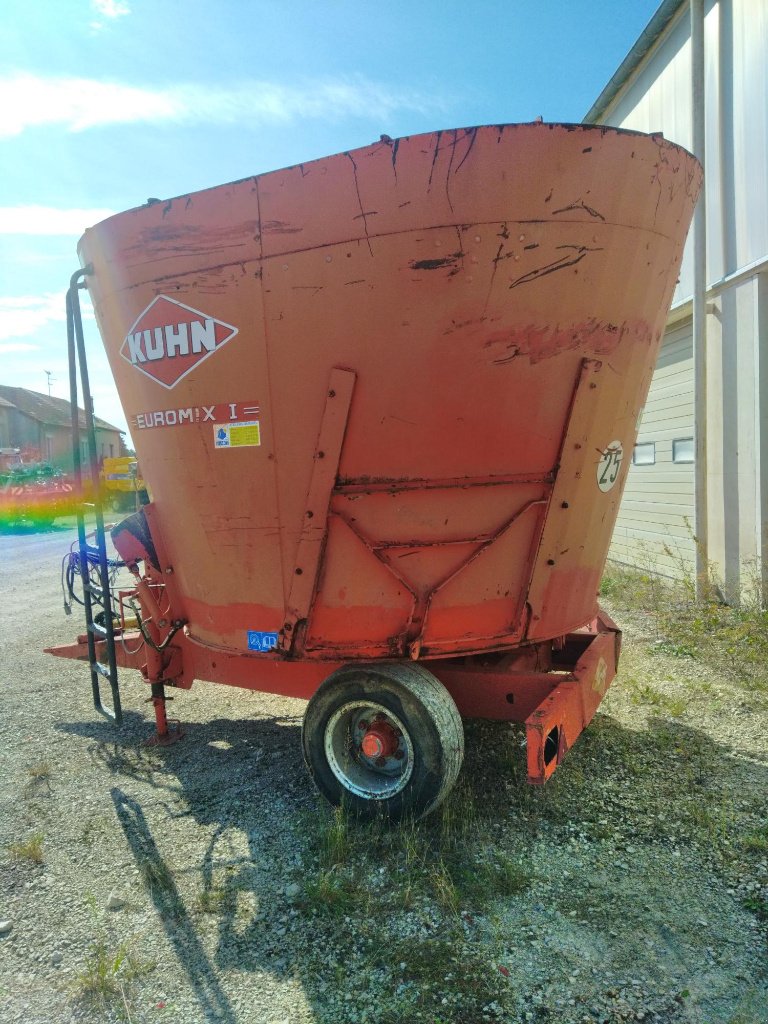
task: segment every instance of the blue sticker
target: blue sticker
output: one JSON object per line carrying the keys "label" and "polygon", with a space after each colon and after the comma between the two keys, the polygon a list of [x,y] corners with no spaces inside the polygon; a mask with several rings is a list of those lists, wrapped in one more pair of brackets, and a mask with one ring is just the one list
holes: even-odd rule
{"label": "blue sticker", "polygon": [[274,632],[269,632],[253,631],[249,630],[247,635],[248,637],[248,649],[253,651],[266,652],[276,649],[278,645],[278,633]]}

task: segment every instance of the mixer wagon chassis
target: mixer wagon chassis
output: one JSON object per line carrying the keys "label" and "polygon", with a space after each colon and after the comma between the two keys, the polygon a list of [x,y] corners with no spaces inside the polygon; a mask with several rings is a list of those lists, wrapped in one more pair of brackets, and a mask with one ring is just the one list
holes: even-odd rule
{"label": "mixer wagon chassis", "polygon": [[[615,675],[622,633],[603,611],[588,625],[556,640],[536,643],[512,650],[418,661],[403,659],[388,661],[291,661],[276,654],[265,657],[213,648],[196,642],[174,610],[173,567],[165,561],[158,533],[151,531],[155,549],[151,556],[135,536],[125,529],[116,536],[117,547],[137,580],[134,589],[118,591],[113,630],[115,667],[138,669],[150,687],[157,732],[147,743],[166,746],[184,735],[180,724],[166,715],[167,687],[187,689],[198,679],[310,700],[325,683],[325,690],[353,677],[365,682],[369,710],[360,712],[363,729],[352,723],[353,742],[375,767],[404,756],[397,748],[398,722],[376,698],[378,677],[383,675],[385,689],[410,685],[427,675],[443,685],[462,717],[521,722],[526,728],[528,782],[542,785],[552,774],[585,727],[589,724]],[[75,643],[48,649],[49,654],[91,662],[95,707],[111,717],[110,710],[101,703],[97,676],[108,678],[108,640],[98,634],[105,627],[95,625]],[[141,514],[151,526],[154,510],[150,504]],[[305,752],[311,761],[312,738],[305,737]],[[143,575],[136,564],[144,558]]]}
{"label": "mixer wagon chassis", "polygon": [[[111,530],[119,560],[108,559],[103,511],[97,499],[95,534],[85,535],[85,505],[78,507],[78,542],[73,546],[71,579],[80,575],[86,630],[75,643],[47,649],[50,654],[89,662],[94,707],[119,725],[122,718],[117,667],[138,669],[150,688],[157,728],[148,745],[167,746],[185,735],[179,721],[167,717],[167,687],[189,689],[195,678],[310,700],[301,733],[305,759],[318,788],[334,804],[349,796],[357,809],[369,814],[382,805],[392,819],[412,810],[425,814],[443,799],[456,781],[463,757],[463,716],[518,722],[525,724],[528,783],[544,784],[593,717],[617,671],[621,633],[602,611],[588,624],[563,636],[510,648],[428,658],[418,639],[405,647],[409,656],[380,661],[371,659],[291,658],[291,648],[304,620],[296,611],[312,600],[312,589],[289,595],[293,613],[279,647],[257,655],[213,646],[196,640],[182,612],[183,605],[154,504],[149,504]],[[72,408],[77,409],[77,363],[82,377],[91,477],[98,462],[78,294],[89,268],[74,274],[66,297]],[[345,416],[332,398],[351,395],[355,374],[335,368],[317,447],[323,451],[339,449]],[[313,478],[311,491],[325,491],[334,481],[337,459],[328,458]],[[114,573],[118,567],[129,570],[134,580],[132,588],[114,591]],[[85,475],[79,444],[72,445],[79,492]],[[102,701],[102,684],[111,688],[112,707]],[[73,437],[79,437],[79,426],[73,416]],[[581,375],[593,366],[587,360]]]}

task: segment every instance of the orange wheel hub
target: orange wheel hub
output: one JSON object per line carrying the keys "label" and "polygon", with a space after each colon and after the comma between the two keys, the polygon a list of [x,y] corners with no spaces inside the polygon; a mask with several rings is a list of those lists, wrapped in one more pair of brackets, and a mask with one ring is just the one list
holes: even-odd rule
{"label": "orange wheel hub", "polygon": [[397,734],[393,728],[385,722],[375,722],[370,725],[361,741],[361,748],[366,757],[377,759],[392,757],[398,749],[399,741]]}

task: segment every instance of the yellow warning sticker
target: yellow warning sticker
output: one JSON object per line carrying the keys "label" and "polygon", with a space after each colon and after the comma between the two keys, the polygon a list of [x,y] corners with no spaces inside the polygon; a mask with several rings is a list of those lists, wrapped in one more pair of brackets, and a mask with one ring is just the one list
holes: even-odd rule
{"label": "yellow warning sticker", "polygon": [[234,422],[215,425],[214,430],[215,445],[217,449],[253,446],[260,446],[260,424],[258,420],[243,422]]}

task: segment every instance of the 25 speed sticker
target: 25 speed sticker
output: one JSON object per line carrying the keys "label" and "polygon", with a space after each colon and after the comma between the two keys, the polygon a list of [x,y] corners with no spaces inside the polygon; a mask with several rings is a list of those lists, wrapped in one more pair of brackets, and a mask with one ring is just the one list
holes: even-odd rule
{"label": "25 speed sticker", "polygon": [[613,488],[618,478],[624,456],[623,447],[619,439],[611,442],[601,454],[601,458],[597,465],[597,481],[599,489],[603,492],[608,492]]}

